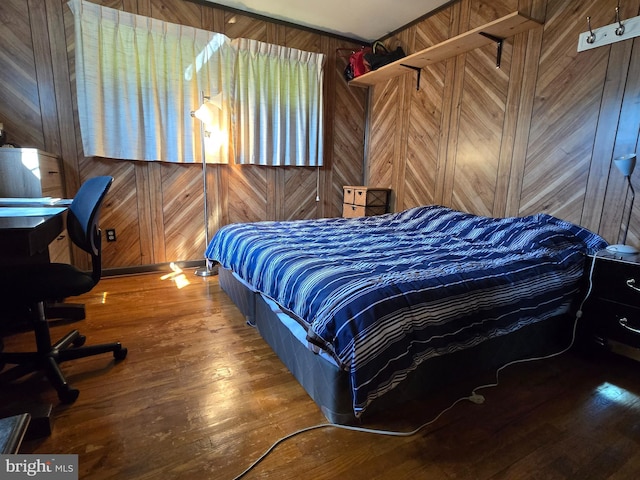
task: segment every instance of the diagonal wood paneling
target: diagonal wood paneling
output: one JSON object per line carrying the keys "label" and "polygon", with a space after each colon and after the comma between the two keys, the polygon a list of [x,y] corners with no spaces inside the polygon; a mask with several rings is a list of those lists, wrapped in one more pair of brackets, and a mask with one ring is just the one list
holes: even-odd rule
{"label": "diagonal wood paneling", "polygon": [[387,82],[373,87],[373,94],[370,107],[369,145],[367,159],[367,177],[365,181],[366,185],[372,186],[387,187],[392,185],[396,137],[397,133],[396,110],[398,103],[399,90],[401,85],[400,81],[402,77],[398,77]]}
{"label": "diagonal wood paneling", "polygon": [[[437,202],[435,197],[438,165],[438,153],[440,146],[440,127],[442,120],[443,99],[446,70],[445,62],[441,62],[422,72],[419,92],[412,90],[410,114],[404,195],[400,203],[396,204],[396,210]],[[449,38],[450,11],[445,10],[420,22],[415,28],[414,52],[426,48]]]}
{"label": "diagonal wood paneling", "polygon": [[270,219],[267,214],[267,179],[268,167],[252,165],[235,165],[229,169],[230,185],[229,196],[229,219],[230,223],[257,221]]}
{"label": "diagonal wood paneling", "polygon": [[487,23],[508,14],[521,9],[519,0],[492,0],[488,2],[484,0],[469,0],[469,4],[470,8],[468,29],[472,29]]}
{"label": "diagonal wood paneling", "polygon": [[584,26],[573,21],[578,16],[592,15],[596,24],[607,24],[609,15],[601,1],[584,2],[578,0],[555,3],[549,1],[547,12],[530,135],[521,196],[520,215],[544,211],[576,223],[580,223],[585,196],[591,155],[606,72],[608,49],[604,47],[577,54],[575,42]]}
{"label": "diagonal wood paneling", "polygon": [[[598,231],[611,241],[618,241],[626,188],[622,179],[611,167],[611,157],[637,150],[640,123],[638,106],[638,39],[579,53],[575,51],[578,34],[585,29],[585,16],[591,15],[595,26],[612,23],[614,2],[563,0],[499,0],[492,2],[477,0],[459,0],[442,11],[450,15],[450,36],[465,31],[517,9],[545,22],[544,26],[507,41],[502,71],[493,71],[494,45],[445,61],[443,91],[434,90],[426,97],[422,91],[412,94],[409,128],[406,133],[396,120],[407,106],[396,99],[404,98],[387,84],[376,85],[371,120],[369,164],[371,178],[384,179],[390,169],[405,169],[404,176],[394,187],[404,194],[397,208],[436,201],[470,211],[498,216],[548,212]],[[622,4],[622,19],[636,16],[640,10],[640,1],[632,0]],[[440,101],[442,106],[441,123],[437,124],[424,112]],[[640,227],[635,212],[628,241],[638,242]],[[402,145],[407,144],[407,157],[390,145]],[[416,49],[422,33],[418,22],[416,26]],[[423,79],[435,66],[423,69]],[[435,195],[431,194],[431,185],[435,180]]]}
{"label": "diagonal wood paneling", "polygon": [[317,169],[308,167],[286,167],[278,170],[284,177],[284,186],[282,191],[284,200],[284,213],[282,219],[287,220],[318,218],[318,208],[316,200],[317,191],[316,187],[317,183]]}
{"label": "diagonal wood paneling", "polygon": [[[320,170],[321,206],[315,203],[316,170],[312,169],[276,169],[234,165],[209,167],[213,230],[224,222],[339,215],[343,184],[391,185],[400,195],[397,208],[445,200],[469,211],[524,213],[546,211],[579,223],[583,218],[616,237],[622,213],[606,216],[608,210],[619,210],[625,190],[615,171],[609,176],[610,161],[607,152],[623,153],[637,143],[637,47],[605,47],[578,54],[575,50],[576,37],[584,28],[584,16],[591,15],[596,26],[611,23],[613,4],[592,0],[461,0],[394,36],[417,48],[482,24],[517,9],[546,14],[545,26],[527,36],[510,55],[514,40],[508,38],[502,71],[495,71],[493,45],[423,70],[421,90],[417,93],[410,74],[373,88],[367,138],[368,146],[367,175],[363,177],[366,90],[348,87],[341,77],[344,64],[335,58],[335,49],[345,42],[203,4],[173,0],[93,0],[104,5],[198,27],[211,26],[233,38],[247,37],[327,54],[327,165]],[[89,175],[105,173],[117,177],[104,218],[118,233],[118,242],[106,245],[105,267],[144,264],[201,257],[201,250],[185,243],[184,237],[202,235],[202,212],[177,206],[201,203],[183,194],[198,183],[198,175],[180,173],[183,166],[83,158],[75,106],[73,20],[65,1],[46,0],[44,8],[38,0],[3,0],[0,5],[1,62],[0,118],[9,131],[9,140],[27,146],[61,148],[68,184],[73,187]],[[639,0],[623,2],[623,18],[638,15]],[[72,110],[66,108],[65,80],[71,85]],[[60,52],[68,51],[68,69],[59,67]],[[630,237],[637,240],[639,219],[634,215]],[[59,22],[63,15],[66,36],[61,34]]]}
{"label": "diagonal wood paneling", "polygon": [[267,26],[266,22],[238,13],[225,11],[224,14],[225,28],[222,33],[231,38],[246,38],[261,41],[267,41]]}
{"label": "diagonal wood paneling", "polygon": [[[341,57],[336,59],[334,54],[334,65],[332,69],[334,78],[334,114],[332,118],[332,145],[325,146],[332,152],[330,196],[329,200],[330,208],[329,216],[339,216],[342,212],[343,185],[360,185],[363,181],[365,122],[365,110],[368,91],[365,89],[349,87],[343,77],[345,62]],[[342,42],[337,42],[336,48],[350,47]]]}
{"label": "diagonal wood paneling", "polygon": [[[115,245],[108,246],[114,254],[107,266],[154,263],[180,259],[200,259],[203,251],[198,245],[204,236],[200,177],[197,173],[184,173],[185,165],[135,163],[135,173],[121,171],[118,162],[107,161],[107,171],[133,191],[138,209],[128,211],[131,218],[114,213],[110,216],[123,224],[118,229],[118,244],[132,245],[126,237],[131,234],[139,243],[140,248],[132,248],[127,253],[140,256],[136,263],[129,254],[116,259],[121,249]],[[286,169],[255,166],[208,166],[210,222],[210,235],[223,223],[272,219],[312,218],[320,215],[320,206],[316,201],[317,169],[297,168]],[[252,17],[194,3],[171,0],[149,0],[142,2],[111,0],[102,0],[104,5],[151,16],[165,20],[200,27],[216,27],[231,38],[246,37],[306,50],[324,52],[327,56],[326,70],[330,76],[336,71],[336,61],[331,56],[336,41],[327,41],[319,34],[271,23]],[[338,132],[336,140],[325,146],[329,165],[320,170],[320,185],[332,192],[322,205],[331,205],[327,210],[332,216],[341,214],[342,185],[361,178],[362,171],[365,91],[352,92],[344,82],[336,84],[333,79],[328,84],[340,92],[327,91],[331,98],[331,108],[325,112],[332,133]],[[74,77],[72,16],[68,16],[66,41],[69,48],[70,76]],[[92,159],[80,159],[80,169],[91,165]],[[139,221],[135,236],[129,225],[135,223],[134,216]],[[332,156],[338,151],[342,157],[334,161]]]}
{"label": "diagonal wood paneling", "polygon": [[115,228],[118,240],[114,242],[105,242],[103,236],[103,267],[113,267],[135,265],[140,261],[141,242],[136,205],[138,201],[136,191],[136,178],[134,166],[131,162],[92,158],[86,158],[81,162],[79,174],[82,182],[91,177],[102,175],[110,175],[114,177],[114,181],[105,200],[101,213],[100,224],[103,231],[109,228]]}
{"label": "diagonal wood paneling", "polygon": [[[474,50],[457,58],[452,80],[453,88],[452,106],[456,106],[456,111],[452,112],[449,135],[449,144],[443,201],[453,207],[461,210],[487,215],[492,213],[498,172],[504,115],[509,76],[511,49],[506,41],[500,70],[495,68],[496,45],[492,45]],[[461,3],[460,22],[460,31],[468,30],[504,14],[505,2],[492,2],[491,7],[481,2],[469,1]]]}
{"label": "diagonal wood paneling", "polygon": [[0,119],[7,133],[7,141],[26,147],[33,147],[44,149],[45,145],[40,110],[34,49],[31,36],[29,6],[27,1],[2,1],[0,5],[0,40],[2,47],[0,51],[0,86]]}
{"label": "diagonal wood paneling", "polygon": [[[636,39],[632,42],[624,42],[612,49],[612,58],[626,58],[630,56],[629,67],[624,77],[618,81],[625,84],[625,89],[621,99],[622,104],[620,109],[615,142],[611,154],[611,159],[634,152],[640,153],[639,135],[640,127],[640,57],[637,53],[640,48],[640,41]],[[610,163],[607,157],[602,160],[609,168],[609,175],[606,184],[606,195],[601,207],[603,214],[600,219],[599,229],[601,234],[610,242],[617,243],[622,240],[621,236],[624,229],[628,211],[631,207],[627,183],[615,166]],[[636,201],[630,225],[630,230],[627,242],[636,246],[640,245],[640,210]],[[624,66],[623,62],[610,62],[609,66],[608,77],[614,77],[621,74]],[[636,167],[631,180],[637,191],[640,178],[640,168]],[[602,115],[598,127],[608,133],[609,127],[606,123],[609,115]],[[615,56],[613,52],[621,52]],[[600,179],[601,183],[607,179]]]}
{"label": "diagonal wood paneling", "polygon": [[205,250],[204,215],[204,201],[202,171],[202,166],[197,164],[187,165],[178,165],[162,164],[163,226],[166,255],[166,259],[189,258],[202,258]]}
{"label": "diagonal wood paneling", "polygon": [[177,2],[169,0],[150,0],[151,10],[149,16],[169,22],[202,28],[202,7],[196,3],[188,2]]}
{"label": "diagonal wood paneling", "polygon": [[500,70],[495,67],[495,48],[477,49],[467,54],[463,93],[457,145],[457,154],[452,195],[452,207],[481,215],[491,215],[493,211],[494,199],[500,155],[511,55],[511,43],[505,42]]}

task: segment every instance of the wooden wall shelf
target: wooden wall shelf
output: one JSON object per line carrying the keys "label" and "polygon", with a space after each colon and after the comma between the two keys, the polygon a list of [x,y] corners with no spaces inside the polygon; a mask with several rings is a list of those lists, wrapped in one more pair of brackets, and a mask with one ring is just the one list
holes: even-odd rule
{"label": "wooden wall shelf", "polygon": [[506,38],[542,25],[543,24],[526,16],[517,11],[508,15],[415,53],[389,64],[374,71],[369,72],[350,81],[349,85],[364,87],[368,87],[414,70],[418,70],[429,65],[496,42],[498,40]]}

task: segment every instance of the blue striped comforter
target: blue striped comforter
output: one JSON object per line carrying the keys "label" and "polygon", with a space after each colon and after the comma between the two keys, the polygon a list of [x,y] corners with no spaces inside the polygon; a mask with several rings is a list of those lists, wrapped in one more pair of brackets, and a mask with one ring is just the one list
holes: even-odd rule
{"label": "blue striped comforter", "polygon": [[310,343],[331,353],[340,365],[351,374],[354,414],[359,417],[371,402],[396,386],[421,363],[429,358],[472,347],[490,338],[507,334],[523,326],[567,312],[577,292],[586,253],[592,253],[606,246],[605,241],[588,230],[545,214],[501,219],[476,216],[439,206],[415,207],[399,213],[351,219],[341,218],[280,222],[263,222],[227,225],[219,230],[208,246],[206,256],[234,272],[260,292],[273,299],[306,326]]}

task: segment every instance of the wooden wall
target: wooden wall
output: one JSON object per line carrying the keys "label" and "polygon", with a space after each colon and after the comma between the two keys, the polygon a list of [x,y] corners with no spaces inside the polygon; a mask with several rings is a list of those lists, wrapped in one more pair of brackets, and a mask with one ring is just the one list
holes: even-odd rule
{"label": "wooden wall", "polygon": [[[92,176],[105,174],[115,176],[115,182],[107,197],[101,220],[102,228],[116,228],[117,242],[104,244],[104,268],[142,266],[173,261],[202,259],[204,250],[202,165],[193,165],[86,158],[83,154],[76,106],[73,16],[64,0],[3,0],[0,5],[0,119],[8,133],[7,141],[25,147],[34,147],[59,155],[63,159],[67,195],[72,196],[84,180]],[[342,76],[344,60],[335,56],[336,48],[358,46],[346,40],[255,18],[201,3],[182,0],[91,0],[104,6],[222,33],[231,38],[243,37],[326,54],[328,59],[325,65],[325,166],[318,170],[314,168],[208,165],[207,171],[210,235],[221,225],[232,222],[310,218],[341,215],[342,185],[363,183],[363,169],[366,91],[348,87]],[[87,266],[87,258],[75,251],[75,264]],[[316,202],[317,181],[320,201]]]}
{"label": "wooden wall", "polygon": [[[361,184],[392,188],[395,211],[421,204],[437,203],[488,216],[522,215],[543,211],[589,227],[611,241],[619,240],[626,190],[623,178],[611,164],[611,158],[637,150],[640,119],[640,38],[580,53],[576,51],[578,34],[586,29],[586,16],[591,15],[594,27],[613,23],[616,0],[461,0],[397,33],[388,43],[401,43],[407,52],[417,51],[518,9],[544,22],[544,26],[506,40],[501,69],[495,69],[495,46],[491,45],[423,69],[420,89],[416,91],[414,74],[410,73],[368,90],[346,86],[342,78],[343,60],[335,57],[335,48],[354,45],[340,39],[185,0],[93,0],[110,7],[224,33],[231,38],[246,37],[327,54],[325,168],[319,169],[221,165],[208,166],[210,233],[226,222],[339,216],[343,184]],[[0,120],[5,126],[10,142],[59,154],[64,162],[67,191],[70,197],[85,178],[103,173],[116,177],[102,216],[102,228],[116,228],[118,241],[104,244],[105,267],[137,266],[201,258],[204,246],[201,166],[88,158],[83,156],[75,102],[73,17],[64,0],[3,0],[0,4]],[[640,246],[640,208],[636,207],[628,242]],[[622,1],[622,18],[639,15],[640,0]],[[317,173],[320,185],[320,202],[315,203]],[[87,259],[79,255],[75,262],[82,266]]]}
{"label": "wooden wall", "polygon": [[[626,188],[623,177],[612,164],[612,158],[637,151],[640,119],[640,38],[577,53],[578,34],[586,30],[586,17],[591,15],[594,28],[614,23],[617,0],[462,0],[384,40],[391,45],[399,43],[412,53],[517,10],[544,21],[544,26],[506,40],[501,68],[496,70],[494,44],[423,69],[420,90],[416,91],[415,77],[412,72],[372,88],[368,151],[365,177],[369,185],[393,188],[395,211],[421,204],[436,203],[483,215],[506,216],[546,212],[587,227],[613,242],[619,239]],[[636,205],[627,242],[640,247],[640,209]],[[640,0],[621,1],[622,19],[639,15]],[[632,179],[636,185],[640,176],[639,168]]]}

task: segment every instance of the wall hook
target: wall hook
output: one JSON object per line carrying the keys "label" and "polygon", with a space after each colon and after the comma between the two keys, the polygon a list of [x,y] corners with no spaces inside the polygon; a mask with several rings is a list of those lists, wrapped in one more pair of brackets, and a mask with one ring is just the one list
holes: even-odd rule
{"label": "wall hook", "polygon": [[615,29],[615,33],[617,36],[621,36],[624,34],[625,30],[625,26],[621,23],[620,18],[619,9],[619,5],[615,8],[616,14],[616,22],[618,23],[618,27]]}
{"label": "wall hook", "polygon": [[591,24],[591,17],[587,15],[587,23],[588,25],[589,35],[586,40],[588,44],[592,44],[596,41],[596,36],[592,29]]}

